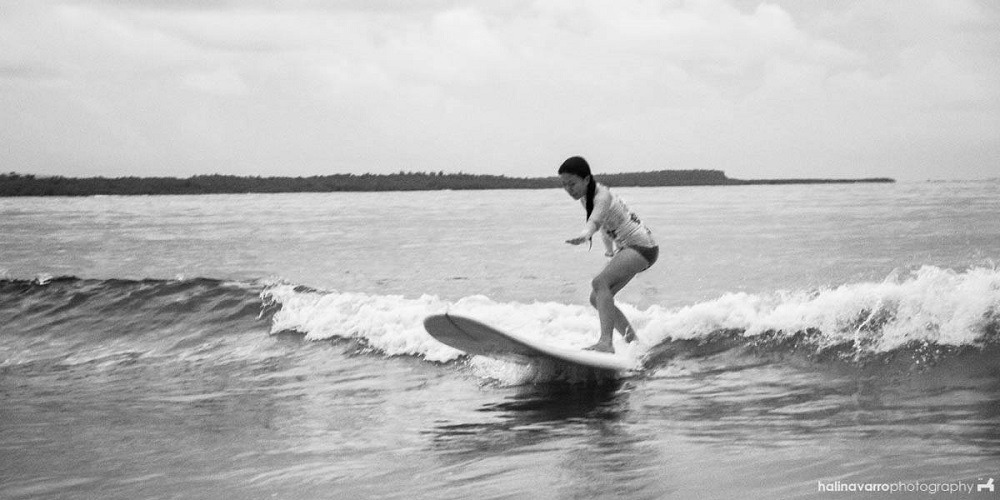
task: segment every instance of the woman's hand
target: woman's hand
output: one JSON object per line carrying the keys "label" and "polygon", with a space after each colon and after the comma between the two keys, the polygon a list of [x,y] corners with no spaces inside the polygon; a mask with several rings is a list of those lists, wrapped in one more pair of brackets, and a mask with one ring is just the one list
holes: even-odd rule
{"label": "woman's hand", "polygon": [[566,243],[573,245],[579,245],[583,243],[589,241],[587,240],[591,239],[585,236],[578,236],[578,237],[567,240],[566,239]]}

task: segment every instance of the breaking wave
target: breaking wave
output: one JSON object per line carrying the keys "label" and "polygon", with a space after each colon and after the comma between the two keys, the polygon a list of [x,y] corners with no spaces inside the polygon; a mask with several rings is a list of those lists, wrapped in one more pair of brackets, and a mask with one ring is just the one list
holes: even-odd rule
{"label": "breaking wave", "polygon": [[[466,363],[478,376],[515,383],[550,377],[538,366],[528,369],[505,362],[469,356],[434,340],[422,327],[426,315],[447,312],[473,317],[502,329],[572,347],[588,346],[597,336],[597,314],[590,306],[552,302],[504,303],[477,294],[452,301],[429,295],[410,297],[315,289],[278,282],[230,282],[204,278],[183,280],[89,280],[45,277],[34,280],[0,280],[0,314],[5,320],[0,332],[0,367],[46,358],[61,363],[83,362],[124,353],[223,356],[218,338],[241,335],[261,339],[274,334],[294,332],[309,340],[347,340],[360,351],[379,356],[412,356],[437,364]],[[974,358],[993,364],[1000,342],[1000,271],[986,267],[957,271],[927,266],[912,272],[895,274],[880,282],[854,283],[828,289],[757,294],[733,293],[682,308],[651,307],[641,310],[626,304],[619,304],[636,327],[641,343],[619,347],[651,368],[666,365],[678,357],[697,358],[725,352],[758,358],[794,354],[813,362],[868,363],[879,360],[923,368],[950,360]],[[210,354],[205,345],[217,346]]]}

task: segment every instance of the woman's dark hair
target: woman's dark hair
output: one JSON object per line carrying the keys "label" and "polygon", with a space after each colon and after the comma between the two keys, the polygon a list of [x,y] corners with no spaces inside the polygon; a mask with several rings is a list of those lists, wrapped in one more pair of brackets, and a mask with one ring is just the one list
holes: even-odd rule
{"label": "woman's dark hair", "polygon": [[563,162],[558,171],[559,174],[569,173],[577,176],[583,179],[589,178],[586,195],[586,218],[589,219],[594,207],[594,199],[596,191],[596,182],[591,172],[588,162],[583,158],[579,156],[575,156],[569,158]]}

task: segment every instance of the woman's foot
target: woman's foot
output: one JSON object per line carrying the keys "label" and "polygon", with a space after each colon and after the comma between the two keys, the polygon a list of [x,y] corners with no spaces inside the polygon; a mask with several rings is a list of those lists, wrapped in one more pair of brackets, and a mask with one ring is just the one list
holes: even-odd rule
{"label": "woman's foot", "polygon": [[585,350],[600,352],[614,353],[615,352],[612,344],[609,340],[608,342],[599,342],[591,346],[584,349]]}
{"label": "woman's foot", "polygon": [[624,340],[628,343],[632,343],[637,341],[638,339],[634,330],[630,326],[623,335]]}

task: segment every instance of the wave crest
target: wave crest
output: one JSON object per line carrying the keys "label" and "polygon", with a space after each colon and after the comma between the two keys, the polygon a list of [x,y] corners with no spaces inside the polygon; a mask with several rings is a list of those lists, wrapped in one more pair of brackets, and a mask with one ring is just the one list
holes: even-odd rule
{"label": "wave crest", "polygon": [[931,344],[945,346],[980,346],[997,340],[1000,321],[1000,272],[994,269],[976,268],[962,272],[926,266],[904,277],[896,273],[880,283],[857,283],[818,291],[776,292],[768,295],[728,294],[717,299],[672,311],[652,308],[645,313],[647,321],[643,330],[656,342],[707,337],[718,331],[737,331],[750,340],[764,336],[778,339],[807,338],[819,351],[850,346],[855,355],[885,353],[915,344]]}
{"label": "wave crest", "polygon": [[[926,266],[903,277],[899,272],[879,283],[858,283],[822,290],[761,294],[735,293],[675,310],[654,306],[641,311],[627,304],[619,305],[637,328],[642,343],[632,352],[654,364],[663,361],[665,350],[695,354],[740,348],[767,351],[833,355],[840,359],[859,360],[894,352],[920,352],[925,361],[930,354],[938,358],[968,348],[979,349],[1000,339],[1000,271],[981,267],[961,272]],[[427,315],[448,312],[474,317],[496,327],[572,347],[583,347],[597,338],[597,314],[591,307],[550,302],[500,303],[483,296],[470,296],[450,303],[430,294],[417,298],[297,289],[287,284],[266,289],[264,297],[280,309],[273,317],[272,332],[297,331],[314,340],[334,338],[357,339],[368,349],[390,355],[411,355],[443,363],[463,357],[461,352],[438,343],[423,330],[422,321]]]}

